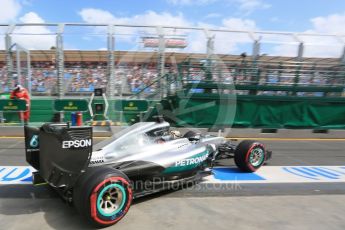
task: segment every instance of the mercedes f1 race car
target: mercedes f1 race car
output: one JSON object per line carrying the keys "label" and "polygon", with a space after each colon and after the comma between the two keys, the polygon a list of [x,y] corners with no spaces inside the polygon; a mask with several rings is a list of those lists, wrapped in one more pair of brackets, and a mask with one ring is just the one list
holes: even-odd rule
{"label": "mercedes f1 race car", "polygon": [[33,175],[33,184],[48,183],[69,203],[74,205],[79,212],[95,225],[102,227],[114,224],[126,215],[134,198],[179,186],[185,185],[186,183],[199,181],[203,174],[207,175],[219,159],[233,158],[239,169],[245,172],[253,172],[260,168],[271,156],[271,152],[266,150],[263,144],[256,141],[245,140],[236,146],[222,137],[207,135],[203,135],[189,131],[182,136],[178,131],[171,131],[169,123],[160,118],[155,122],[139,122],[117,133],[111,137],[93,146],[92,133],[92,127],[71,127],[67,124],[45,124],[39,128],[25,126],[26,161],[37,170]]}

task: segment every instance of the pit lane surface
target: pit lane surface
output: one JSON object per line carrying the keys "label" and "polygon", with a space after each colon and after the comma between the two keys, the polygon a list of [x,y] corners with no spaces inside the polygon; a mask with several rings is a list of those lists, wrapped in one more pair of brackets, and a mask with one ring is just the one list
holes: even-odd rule
{"label": "pit lane surface", "polygon": [[[344,203],[345,199],[345,183],[340,183],[254,184],[232,183],[227,186],[197,186],[173,192],[165,192],[137,200],[126,217],[111,229],[215,229],[258,229],[345,229]],[[0,185],[0,229],[54,229],[86,229],[90,228],[74,209],[63,203],[54,192],[47,187],[34,187],[30,185]],[[298,141],[294,140],[286,141],[270,141],[263,141],[274,153],[270,166],[336,166],[345,165],[345,143],[341,141]],[[0,165],[25,166],[24,147],[23,140],[19,138],[0,138]],[[95,138],[96,142],[101,140]]]}

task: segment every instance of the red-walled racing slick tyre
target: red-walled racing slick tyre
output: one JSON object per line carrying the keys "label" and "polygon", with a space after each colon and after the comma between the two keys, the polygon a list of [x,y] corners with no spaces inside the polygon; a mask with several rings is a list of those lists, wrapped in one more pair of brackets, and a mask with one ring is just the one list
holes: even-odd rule
{"label": "red-walled racing slick tyre", "polygon": [[261,167],[264,163],[266,159],[266,152],[265,148],[263,144],[256,141],[250,140],[244,140],[236,147],[234,159],[236,166],[243,171],[248,172],[254,172]]}
{"label": "red-walled racing slick tyre", "polygon": [[98,168],[95,170],[91,170],[81,177],[77,183],[77,185],[74,190],[74,204],[78,211],[95,226],[102,227],[113,225],[126,215],[130,207],[132,200],[132,191],[128,177],[121,172],[110,168]]}

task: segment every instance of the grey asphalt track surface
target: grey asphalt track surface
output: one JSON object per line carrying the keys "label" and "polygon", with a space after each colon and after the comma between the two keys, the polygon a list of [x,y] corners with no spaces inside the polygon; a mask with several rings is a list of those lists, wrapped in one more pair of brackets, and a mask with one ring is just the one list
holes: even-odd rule
{"label": "grey asphalt track surface", "polygon": [[[241,184],[226,188],[197,186],[177,191],[168,191],[135,200],[127,216],[117,224],[108,229],[234,229],[345,229],[345,183],[310,183],[308,184]],[[0,185],[0,229],[91,229],[90,225],[80,217],[73,207],[66,205],[48,186],[36,187],[29,185]],[[345,165],[345,143],[341,141],[280,141],[262,141],[269,149],[273,150],[273,158],[268,165],[282,166],[313,165]],[[27,165],[25,161],[23,139],[0,139],[0,166],[16,166]],[[224,162],[233,165],[232,161]],[[101,139],[95,139],[96,143]]]}

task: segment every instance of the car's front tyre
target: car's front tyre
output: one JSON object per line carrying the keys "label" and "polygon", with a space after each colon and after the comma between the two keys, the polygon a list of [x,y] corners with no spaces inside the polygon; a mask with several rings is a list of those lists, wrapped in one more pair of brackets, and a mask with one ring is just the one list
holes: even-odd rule
{"label": "car's front tyre", "polygon": [[266,157],[266,152],[265,148],[263,144],[256,141],[250,140],[244,140],[236,147],[234,159],[237,166],[237,167],[243,171],[248,172],[254,172],[258,169],[264,164]]}

